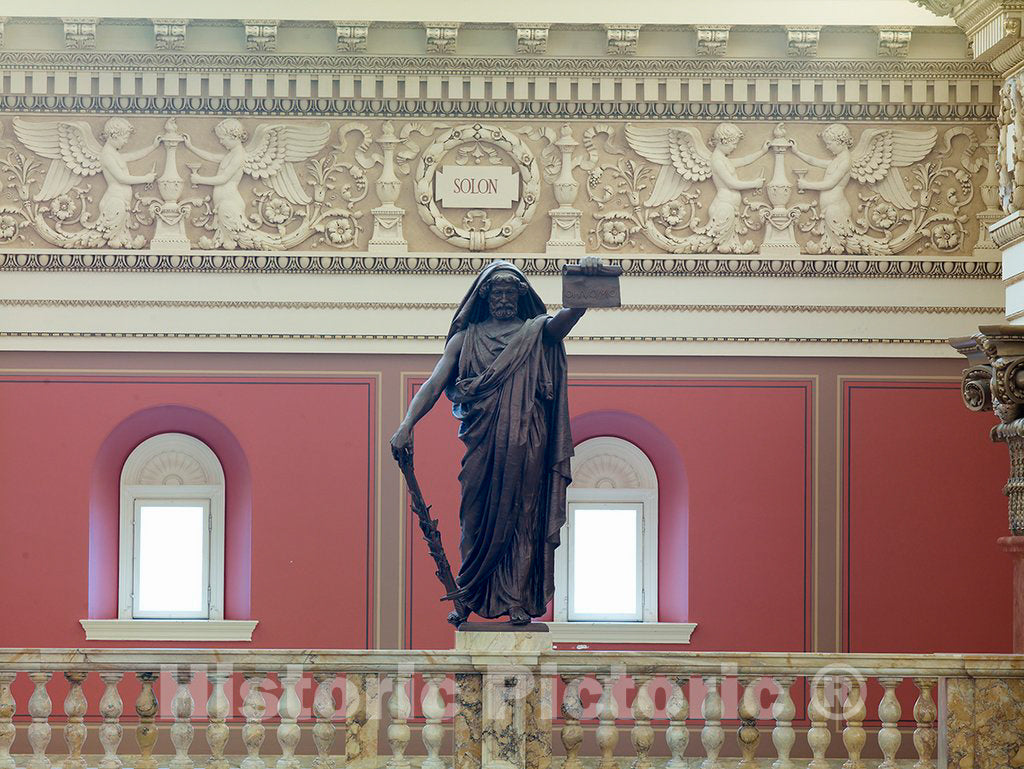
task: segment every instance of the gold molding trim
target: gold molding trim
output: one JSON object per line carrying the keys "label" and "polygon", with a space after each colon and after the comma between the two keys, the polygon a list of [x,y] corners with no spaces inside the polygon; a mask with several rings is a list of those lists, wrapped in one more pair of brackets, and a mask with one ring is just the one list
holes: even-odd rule
{"label": "gold molding trim", "polygon": [[[231,339],[349,341],[444,341],[445,334],[371,334],[253,333],[193,332],[91,332],[69,331],[0,331],[0,338],[171,339]],[[686,336],[638,335],[590,335],[573,337],[573,341],[582,342],[701,342],[778,343],[869,344],[925,344],[948,345],[948,338],[844,337],[783,337],[761,336]]]}

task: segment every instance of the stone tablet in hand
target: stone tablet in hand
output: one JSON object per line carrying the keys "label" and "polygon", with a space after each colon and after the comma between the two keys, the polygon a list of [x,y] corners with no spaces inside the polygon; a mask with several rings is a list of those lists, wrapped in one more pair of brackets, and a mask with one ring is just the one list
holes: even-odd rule
{"label": "stone tablet in hand", "polygon": [[564,265],[562,269],[562,303],[565,308],[617,307],[621,305],[619,279],[623,269],[616,265],[601,265],[595,274],[586,274],[580,265]]}

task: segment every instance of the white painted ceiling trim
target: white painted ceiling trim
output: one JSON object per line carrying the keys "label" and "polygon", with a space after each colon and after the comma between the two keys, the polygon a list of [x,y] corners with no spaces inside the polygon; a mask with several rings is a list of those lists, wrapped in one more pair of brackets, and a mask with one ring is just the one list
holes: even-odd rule
{"label": "white painted ceiling trim", "polygon": [[[847,26],[887,24],[934,26],[955,26],[952,19],[938,16],[908,0],[860,0],[853,2],[834,0],[718,0],[714,4],[665,0],[623,3],[618,0],[572,0],[555,4],[542,0],[521,0],[513,5],[485,3],[474,0],[437,0],[428,4],[413,0],[395,0],[372,7],[373,21],[392,22],[459,20],[465,23],[494,23],[524,21],[539,23],[568,24],[623,23],[663,25],[712,23],[721,24],[814,24]],[[178,0],[172,5],[128,3],[123,0],[92,0],[87,7],[89,16],[105,18],[147,18],[151,16],[196,19],[229,19],[262,18],[286,20],[329,20],[344,17],[360,17],[360,10],[346,12],[333,0],[311,0],[283,5],[276,0],[223,0],[213,4],[199,0]],[[3,12],[10,17],[59,17],[83,15],[84,9],[78,0],[5,0]],[[148,10],[144,17],[139,10]]]}

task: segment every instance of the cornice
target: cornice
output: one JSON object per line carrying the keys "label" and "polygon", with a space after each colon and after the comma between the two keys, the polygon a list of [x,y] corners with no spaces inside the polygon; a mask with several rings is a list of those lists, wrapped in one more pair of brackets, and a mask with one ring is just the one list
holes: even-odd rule
{"label": "cornice", "polygon": [[13,51],[2,50],[0,54],[0,69],[41,69],[106,71],[235,72],[301,72],[309,74],[367,73],[496,75],[513,76],[517,74],[554,76],[601,75],[755,76],[751,68],[756,64],[756,77],[790,76],[795,77],[877,78],[903,77],[994,78],[997,74],[988,63],[958,60],[905,60],[820,58],[815,60],[746,58],[717,59],[697,58],[644,58],[512,56],[494,57],[391,55],[210,54],[185,52]]}
{"label": "cornice", "polygon": [[[283,252],[272,254],[265,252],[192,251],[184,254],[131,251],[88,252],[78,251],[37,251],[0,251],[0,271],[31,272],[124,272],[159,273],[446,275],[473,275],[494,258],[506,258],[528,274],[558,276],[565,258],[494,252],[485,257],[450,253],[395,256],[376,253]],[[861,257],[831,258],[806,257],[779,259],[750,256],[738,258],[704,255],[686,256],[634,254],[606,258],[607,263],[620,265],[628,276],[827,278],[944,279],[988,280],[1001,278],[1001,262],[970,259],[872,258]]]}

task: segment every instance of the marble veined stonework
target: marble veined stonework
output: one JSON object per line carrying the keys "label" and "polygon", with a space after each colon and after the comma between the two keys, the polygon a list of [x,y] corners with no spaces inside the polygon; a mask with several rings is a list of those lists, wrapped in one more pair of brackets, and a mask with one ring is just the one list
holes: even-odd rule
{"label": "marble veined stonework", "polygon": [[1024,766],[1024,681],[1016,679],[983,678],[975,679],[948,679],[947,693],[948,768],[953,769],[1006,769]]}

